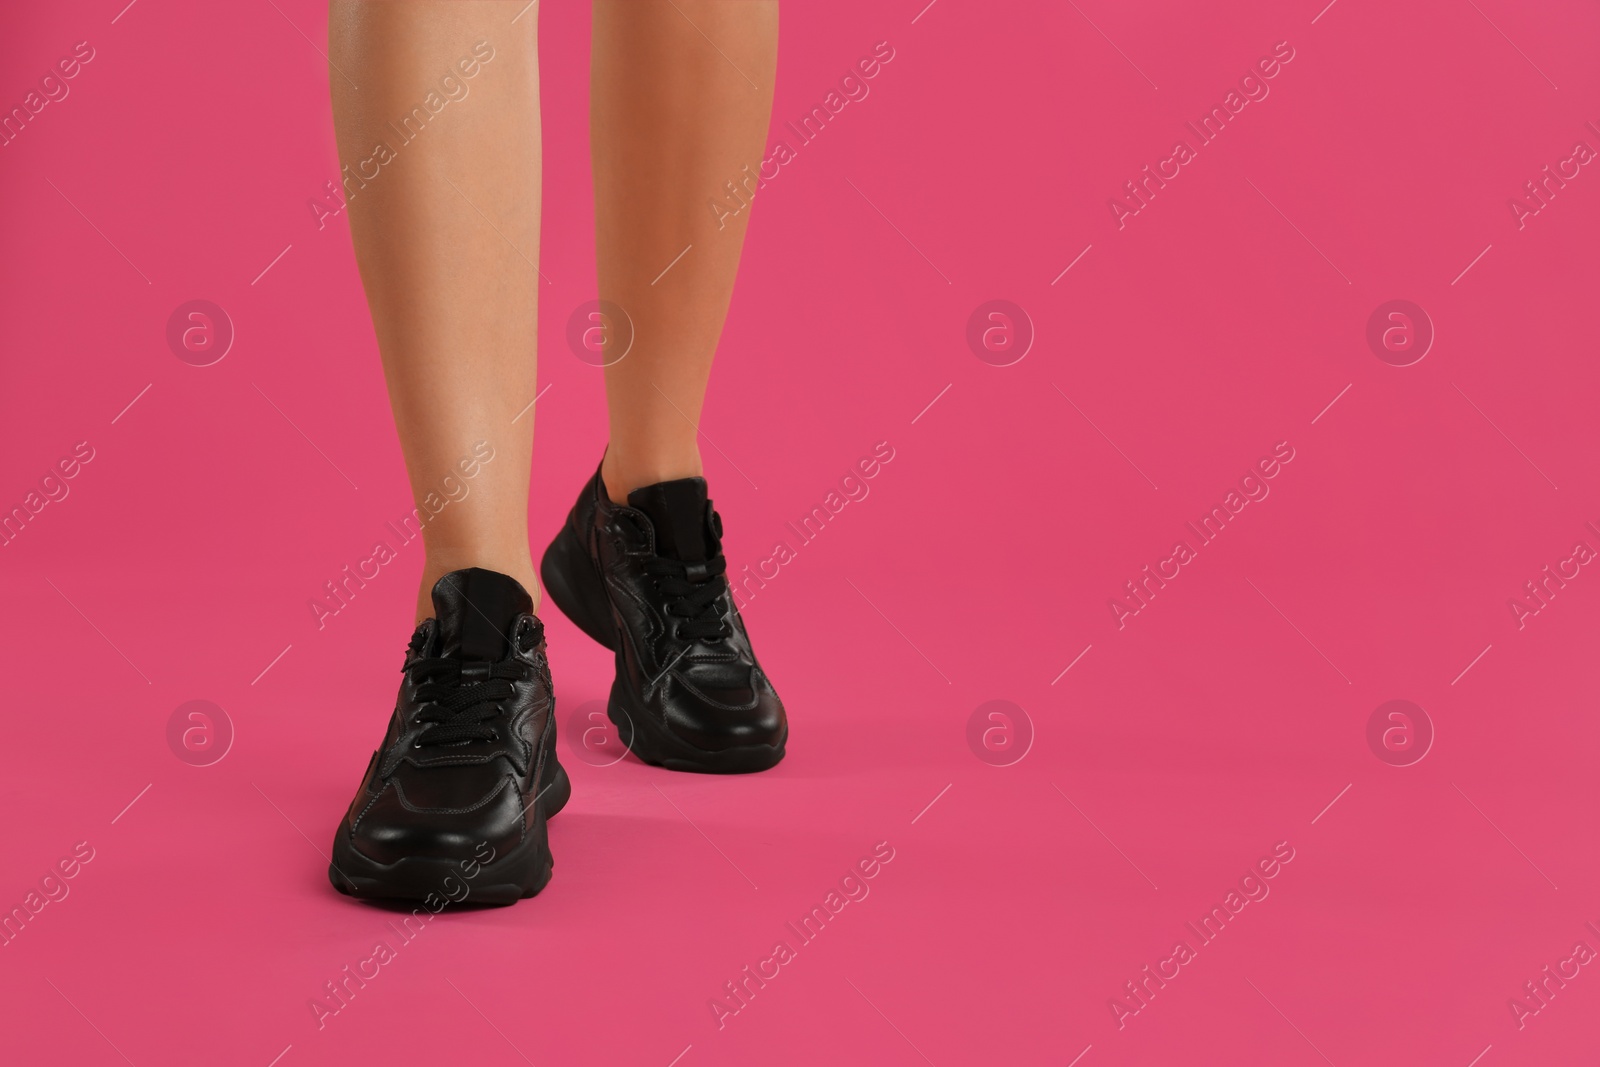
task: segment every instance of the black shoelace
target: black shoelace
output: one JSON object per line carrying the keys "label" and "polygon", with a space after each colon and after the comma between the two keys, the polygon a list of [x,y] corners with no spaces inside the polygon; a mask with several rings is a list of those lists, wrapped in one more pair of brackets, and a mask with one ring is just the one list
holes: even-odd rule
{"label": "black shoelace", "polygon": [[492,722],[500,713],[500,704],[515,695],[514,682],[525,678],[526,667],[514,660],[493,664],[463,664],[461,660],[442,658],[425,658],[412,661],[408,668],[416,681],[415,698],[424,705],[417,717],[417,722],[430,724],[415,743],[420,747],[479,740],[497,740],[499,732]]}
{"label": "black shoelace", "polygon": [[720,599],[727,587],[725,558],[720,553],[704,563],[689,563],[662,557],[649,559],[646,570],[655,580],[657,588],[666,599],[665,614],[680,620],[675,635],[680,639],[721,639],[732,635],[720,609]]}
{"label": "black shoelace", "polygon": [[[416,742],[417,747],[449,744],[477,740],[497,740],[500,732],[491,722],[501,713],[500,704],[515,695],[515,682],[526,679],[528,667],[514,659],[498,663],[465,663],[459,659],[420,656],[424,631],[419,630],[412,640],[412,656],[404,669],[410,672],[416,685],[415,698],[423,707],[416,720],[430,725]],[[525,652],[536,646],[543,633],[535,626],[516,635],[517,647]]]}

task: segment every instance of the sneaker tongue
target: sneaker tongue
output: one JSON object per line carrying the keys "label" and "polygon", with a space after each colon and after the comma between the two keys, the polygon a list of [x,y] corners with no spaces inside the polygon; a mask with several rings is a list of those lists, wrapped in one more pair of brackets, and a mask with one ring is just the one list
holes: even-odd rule
{"label": "sneaker tongue", "polygon": [[518,616],[532,613],[532,598],[517,581],[504,574],[478,568],[469,568],[448,573],[436,583],[431,593],[439,628],[440,656],[468,660],[498,662],[508,654],[511,633]]}
{"label": "sneaker tongue", "polygon": [[694,477],[658,483],[630,492],[628,499],[629,506],[644,513],[650,520],[655,531],[657,552],[661,556],[685,562],[705,562],[711,554],[706,531],[708,503],[707,484],[704,478]]}

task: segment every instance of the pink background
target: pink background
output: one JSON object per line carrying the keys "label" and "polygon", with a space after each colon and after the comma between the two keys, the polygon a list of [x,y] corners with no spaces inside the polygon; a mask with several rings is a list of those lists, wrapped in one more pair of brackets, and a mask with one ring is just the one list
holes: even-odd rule
{"label": "pink background", "polygon": [[[1507,601],[1600,524],[1592,328],[1600,177],[1586,167],[1520,230],[1507,202],[1581,140],[1600,149],[1595,6],[1498,0],[1304,3],[817,2],[785,5],[774,137],[882,40],[896,57],[761,196],[704,423],[707,465],[735,569],[756,561],[879,440],[896,457],[745,612],[794,723],[788,759],[759,777],[709,778],[572,759],[573,802],[551,826],[557,874],[545,893],[512,909],[446,911],[319,1029],[308,1001],[391,932],[398,915],[334,895],[321,856],[389,709],[422,553],[414,544],[319,632],[306,603],[410,504],[344,219],[319,232],[307,204],[335,174],[320,2],[93,1],[15,9],[0,40],[0,104],[8,110],[81,39],[96,56],[0,156],[5,201],[0,505],[9,510],[80,440],[95,457],[0,555],[6,597],[7,739],[0,747],[0,908],[17,906],[80,840],[95,856],[0,954],[6,1062],[260,1065],[362,1062],[721,1064],[1555,1064],[1600,1048],[1600,973],[1587,966],[1520,1029],[1507,1001],[1583,942],[1600,950],[1594,698],[1600,582],[1586,566],[1520,631]],[[542,548],[605,441],[599,373],[566,350],[566,316],[594,293],[586,134],[587,6],[558,0],[542,10],[546,151],[539,425],[531,522]],[[1281,440],[1295,451],[1270,487],[1120,631],[1106,603]],[[1119,231],[1107,202],[1283,40],[1295,51],[1269,88]],[[708,1004],[881,840],[895,853],[870,886],[720,1029]],[[1108,1003],[1281,840],[1296,858],[1122,1028]],[[608,690],[610,658],[549,611],[561,721]],[[196,297],[225,307],[238,339],[214,367],[180,363],[164,341],[167,316]],[[967,317],[991,298],[1024,307],[1038,336],[1024,360],[994,368],[966,347]],[[1424,307],[1438,336],[1419,364],[1394,368],[1367,348],[1367,317],[1392,298]],[[1368,749],[1367,719],[1391,698],[1422,706],[1437,736],[1420,763],[1392,767]],[[237,735],[220,763],[189,766],[166,743],[173,709],[195,698],[221,705]],[[992,767],[968,748],[968,719],[990,699],[1021,705],[1034,741],[1019,763]]]}

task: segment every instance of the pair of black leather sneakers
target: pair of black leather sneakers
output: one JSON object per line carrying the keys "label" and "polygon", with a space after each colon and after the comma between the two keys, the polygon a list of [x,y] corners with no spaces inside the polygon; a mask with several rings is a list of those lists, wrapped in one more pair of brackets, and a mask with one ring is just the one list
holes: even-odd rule
{"label": "pair of black leather sneakers", "polygon": [[[536,893],[549,881],[552,863],[545,823],[569,800],[571,786],[556,756],[555,702],[542,627],[525,588],[505,574],[474,568],[447,573],[431,590],[436,615],[417,626],[402,666],[403,679],[388,729],[337,832],[329,875],[339,891],[361,897],[507,904]],[[720,523],[701,477],[660,483],[632,492],[627,506],[611,502],[597,470],[541,561],[541,578],[551,599],[583,631],[616,653],[616,673],[607,708],[623,742],[643,761],[676,770],[734,774],[765,770],[783,758],[787,736],[785,709],[756,659],[727,582]]]}

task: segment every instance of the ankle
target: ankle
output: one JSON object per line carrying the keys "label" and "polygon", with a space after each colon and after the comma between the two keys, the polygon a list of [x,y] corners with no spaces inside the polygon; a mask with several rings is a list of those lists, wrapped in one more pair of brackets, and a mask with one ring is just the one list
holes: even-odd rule
{"label": "ankle", "polygon": [[698,449],[693,447],[679,454],[669,455],[665,449],[637,457],[618,450],[614,444],[607,447],[601,466],[601,477],[608,496],[613,503],[626,506],[629,493],[641,488],[672,480],[703,476],[704,471]]}

